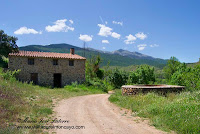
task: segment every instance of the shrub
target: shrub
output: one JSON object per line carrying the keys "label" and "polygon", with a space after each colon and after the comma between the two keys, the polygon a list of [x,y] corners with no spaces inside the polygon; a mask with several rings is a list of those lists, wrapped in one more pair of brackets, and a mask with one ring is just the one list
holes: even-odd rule
{"label": "shrub", "polygon": [[74,82],[73,82],[70,84],[74,87],[77,87],[78,86],[78,82],[76,81]]}
{"label": "shrub", "polygon": [[119,88],[123,85],[127,83],[128,79],[128,74],[127,73],[123,71],[118,71],[120,70],[116,69],[110,74],[109,79],[109,80],[111,83],[115,88]]}
{"label": "shrub", "polygon": [[150,65],[140,65],[136,70],[135,72],[130,72],[129,75],[128,84],[149,84],[155,82],[155,79],[154,68],[149,66]]}
{"label": "shrub", "polygon": [[0,56],[0,67],[7,68],[8,68],[8,58],[4,57],[5,56]]}
{"label": "shrub", "polygon": [[198,90],[200,89],[200,65],[196,65],[194,68],[190,68],[185,65],[186,64],[181,64],[178,68],[176,72],[172,75],[170,83],[173,84],[178,85],[185,86],[187,90],[191,91]]}
{"label": "shrub", "polygon": [[128,84],[134,84],[138,83],[138,77],[135,72],[131,72],[129,73]]}
{"label": "shrub", "polygon": [[104,92],[108,92],[108,88],[106,84],[101,80],[97,78],[92,79],[94,80],[89,80],[89,82],[91,85],[89,86],[94,86],[95,88],[99,88],[100,89]]}
{"label": "shrub", "polygon": [[15,79],[19,73],[20,71],[21,70],[9,71],[9,70],[4,73],[2,73],[0,74],[4,79],[9,80],[14,78]]}
{"label": "shrub", "polygon": [[138,84],[148,84],[156,81],[155,80],[154,68],[149,66],[150,65],[143,65],[139,66],[139,67],[136,71],[136,75],[138,78]]}
{"label": "shrub", "polygon": [[96,74],[99,79],[103,79],[104,75],[104,70],[100,69],[96,72]]}

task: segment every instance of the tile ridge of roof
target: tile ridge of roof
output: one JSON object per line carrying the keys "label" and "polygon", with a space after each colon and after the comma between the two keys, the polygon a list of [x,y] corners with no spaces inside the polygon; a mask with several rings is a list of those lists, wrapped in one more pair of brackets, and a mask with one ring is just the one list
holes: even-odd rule
{"label": "tile ridge of roof", "polygon": [[[59,52],[27,51],[27,50],[19,50],[23,52],[58,53]],[[63,54],[69,54],[69,53],[63,53]],[[59,54],[60,54],[60,53]],[[61,53],[62,54],[62,53]]]}
{"label": "tile ridge of roof", "polygon": [[[49,52],[34,51],[19,50],[19,51],[18,55],[16,52],[10,53],[8,54],[11,55],[21,56],[32,55],[34,57],[38,57],[36,55],[40,54],[38,53],[43,53],[42,56],[44,54],[45,56],[45,53],[48,55],[50,54],[51,56],[47,56],[49,57],[54,57],[56,53],[57,54],[59,54],[57,55],[62,54],[62,56],[69,56],[73,58],[75,56],[79,59],[86,59],[86,57],[80,56],[82,55],[67,53],[63,53]],[[53,56],[51,54],[55,54]]]}
{"label": "tile ridge of roof", "polygon": [[20,50],[18,51],[25,52],[41,52],[39,51],[30,51],[24,50]]}
{"label": "tile ridge of roof", "polygon": [[[74,55],[81,56],[77,54],[65,53],[53,52],[49,52],[37,51],[31,51],[21,50],[19,51],[26,52],[35,52],[46,53],[50,53],[61,54],[65,54]],[[82,55],[81,57],[83,57]]]}
{"label": "tile ridge of roof", "polygon": [[[55,54],[70,54],[70,53],[59,53],[59,52],[42,52],[42,53],[55,53]],[[41,51],[40,51],[41,52]]]}

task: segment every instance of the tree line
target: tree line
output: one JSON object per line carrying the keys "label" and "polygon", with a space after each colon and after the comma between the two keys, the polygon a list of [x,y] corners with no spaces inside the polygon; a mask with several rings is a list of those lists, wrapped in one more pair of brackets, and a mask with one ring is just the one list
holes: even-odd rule
{"label": "tree line", "polygon": [[166,66],[162,69],[163,74],[156,74],[155,72],[155,68],[148,65],[142,65],[138,66],[136,70],[127,72],[125,71],[121,71],[117,68],[115,69],[109,70],[109,62],[106,68],[104,70],[99,67],[102,60],[100,56],[98,55],[99,56],[94,56],[89,60],[86,61],[86,83],[88,83],[93,84],[91,83],[99,84],[99,86],[104,86],[105,87],[109,85],[113,86],[113,88],[119,88],[123,85],[144,84],[161,84],[161,81],[156,77],[161,75],[162,83],[163,84],[167,84],[185,86],[187,90],[191,91],[200,89],[200,64],[198,64],[193,67],[188,67],[186,63],[182,63],[175,57],[171,57],[168,61]]}

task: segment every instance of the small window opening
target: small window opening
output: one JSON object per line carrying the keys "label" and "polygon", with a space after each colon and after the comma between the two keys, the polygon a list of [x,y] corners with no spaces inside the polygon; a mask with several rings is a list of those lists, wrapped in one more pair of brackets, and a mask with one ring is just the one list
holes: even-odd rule
{"label": "small window opening", "polygon": [[58,65],[58,59],[53,59],[53,65]]}
{"label": "small window opening", "polygon": [[74,66],[74,60],[69,60],[69,66]]}
{"label": "small window opening", "polygon": [[28,65],[34,65],[34,59],[32,58],[28,58]]}

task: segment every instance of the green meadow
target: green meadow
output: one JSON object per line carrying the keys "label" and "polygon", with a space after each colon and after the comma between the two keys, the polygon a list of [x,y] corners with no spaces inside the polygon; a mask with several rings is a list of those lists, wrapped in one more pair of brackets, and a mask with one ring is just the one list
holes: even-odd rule
{"label": "green meadow", "polygon": [[160,95],[156,93],[140,94],[133,96],[122,96],[121,94],[121,90],[118,89],[109,99],[112,102],[121,107],[126,108],[132,110],[133,114],[133,116],[138,116],[142,117],[142,119],[148,118],[150,120],[150,124],[158,128],[169,132],[171,130],[175,131],[176,133],[180,133],[182,134],[187,133],[191,133],[196,134],[200,133],[200,91],[188,92],[183,92],[179,94],[174,93],[170,93],[165,96]]}

